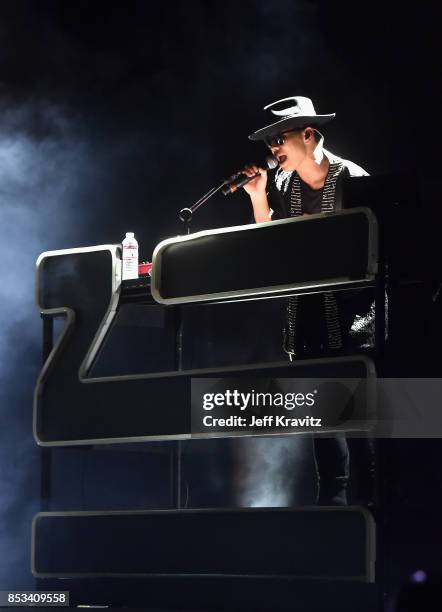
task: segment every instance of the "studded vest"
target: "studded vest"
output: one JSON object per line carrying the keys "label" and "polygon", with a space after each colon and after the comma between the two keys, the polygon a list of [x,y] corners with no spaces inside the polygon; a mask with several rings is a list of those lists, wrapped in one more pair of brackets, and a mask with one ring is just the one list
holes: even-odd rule
{"label": "studded vest", "polygon": [[[346,170],[345,160],[326,152],[329,163],[329,170],[324,184],[321,208],[321,213],[333,213],[337,208],[337,181]],[[338,307],[334,293],[326,292],[322,294],[324,313],[327,330],[327,349],[339,349],[343,346],[341,325],[339,319]],[[279,191],[289,193],[289,217],[295,217],[303,215],[301,197],[301,185],[299,175],[295,172],[290,174],[279,169],[275,176],[275,183]],[[293,359],[296,355],[296,324],[299,296],[293,296],[288,299],[286,326],[284,332],[284,350]]]}

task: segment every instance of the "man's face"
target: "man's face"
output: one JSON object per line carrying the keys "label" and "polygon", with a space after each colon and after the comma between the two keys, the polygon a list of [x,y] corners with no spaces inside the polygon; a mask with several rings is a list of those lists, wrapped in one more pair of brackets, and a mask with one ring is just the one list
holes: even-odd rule
{"label": "man's face", "polygon": [[266,143],[271,150],[273,155],[278,159],[280,167],[284,170],[288,172],[297,170],[306,158],[307,154],[307,149],[304,137],[305,129],[298,129],[284,132],[267,139]]}

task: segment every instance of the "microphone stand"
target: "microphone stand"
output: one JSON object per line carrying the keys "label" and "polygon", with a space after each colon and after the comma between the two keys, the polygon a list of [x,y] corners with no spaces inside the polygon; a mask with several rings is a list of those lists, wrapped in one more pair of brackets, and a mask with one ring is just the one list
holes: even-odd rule
{"label": "microphone stand", "polygon": [[[229,178],[225,180],[219,185],[211,189],[195,203],[192,206],[181,209],[179,213],[179,218],[184,224],[186,236],[190,234],[190,225],[193,213],[199,208],[216,193],[224,187],[225,187],[222,192],[225,195],[232,193],[252,180],[260,176],[259,172],[252,176],[245,176],[242,171],[234,174]],[[272,155],[266,158],[266,164],[267,169],[275,169],[278,165],[278,159]],[[238,178],[243,174],[244,178],[238,181]]]}
{"label": "microphone stand", "polygon": [[[172,470],[172,502],[175,507],[179,509],[182,507],[181,492],[182,487],[181,483],[182,475],[181,465],[182,453],[182,447],[181,440],[178,440],[173,454],[171,466]],[[190,235],[190,224],[192,220],[193,213],[223,187],[231,181],[233,177],[229,179],[225,180],[218,186],[211,189],[191,206],[181,209],[178,216],[184,225],[186,235]],[[176,313],[176,319],[175,323],[176,329],[175,343],[176,351],[176,366],[178,371],[182,371],[183,367],[183,340],[184,322],[182,306],[178,306]],[[187,500],[184,506],[187,507]]]}
{"label": "microphone stand", "polygon": [[254,176],[245,176],[242,180],[238,181],[239,177],[245,173],[239,172],[234,174],[229,178],[225,180],[219,185],[209,190],[209,191],[190,207],[181,209],[179,215],[180,220],[184,223],[185,228],[185,232],[188,236],[190,233],[190,221],[191,223],[193,213],[217,192],[222,189],[222,194],[227,195],[233,193],[239,188],[261,175],[258,171]]}
{"label": "microphone stand", "polygon": [[[182,449],[181,440],[178,440],[173,454],[171,466],[172,470],[172,502],[175,507],[179,509],[182,507],[181,496],[181,480],[182,476],[181,469]],[[229,180],[225,180],[218,186],[211,189],[191,206],[181,209],[179,213],[179,219],[184,223],[185,235],[190,235],[190,224],[192,220],[193,213],[224,186]],[[178,306],[176,313],[176,319],[175,323],[176,329],[175,345],[176,349],[176,366],[178,371],[182,371],[183,367],[183,340],[184,322],[182,310],[182,306]],[[184,506],[187,507],[187,500]]]}
{"label": "microphone stand", "polygon": [[[185,235],[190,235],[190,224],[192,220],[193,213],[225,186],[236,180],[242,173],[240,172],[233,175],[228,179],[224,180],[221,184],[211,189],[191,206],[181,209],[179,213],[179,219],[183,222],[185,230]],[[175,494],[173,497],[173,503],[179,510],[182,506],[181,501],[181,465],[182,447],[180,439],[177,443],[174,455],[174,461],[172,461],[172,466],[176,488]],[[178,306],[176,320],[176,338],[175,342],[176,348],[176,362],[178,371],[182,371],[183,367],[183,339],[184,323],[182,307]],[[224,195],[228,193],[233,193],[237,188],[259,176],[258,172],[254,177],[248,177],[242,182],[223,191]],[[187,507],[187,500],[184,506]],[[172,493],[174,488],[172,485]]]}
{"label": "microphone stand", "polygon": [[223,187],[227,184],[233,180],[234,180],[235,175],[229,179],[225,180],[218,186],[211,189],[191,206],[181,209],[179,213],[179,219],[183,222],[185,230],[185,234],[188,235],[190,234],[190,224],[192,220],[193,213],[199,208],[216,193]]}

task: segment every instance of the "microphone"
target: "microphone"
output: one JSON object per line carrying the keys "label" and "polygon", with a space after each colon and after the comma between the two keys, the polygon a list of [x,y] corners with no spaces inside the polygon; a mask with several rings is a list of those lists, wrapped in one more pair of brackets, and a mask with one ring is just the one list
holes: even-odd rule
{"label": "microphone", "polygon": [[[223,195],[227,195],[233,193],[246,184],[261,175],[259,172],[252,176],[245,176],[242,171],[233,175],[225,181],[225,186],[222,190]],[[265,165],[267,169],[272,169],[276,168],[280,164],[275,156],[271,155],[266,157],[264,166]]]}

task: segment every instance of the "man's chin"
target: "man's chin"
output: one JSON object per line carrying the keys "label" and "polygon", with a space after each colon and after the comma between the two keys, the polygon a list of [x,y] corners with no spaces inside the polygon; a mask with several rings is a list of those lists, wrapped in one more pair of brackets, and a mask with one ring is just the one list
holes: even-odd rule
{"label": "man's chin", "polygon": [[280,168],[285,171],[288,172],[292,172],[296,169],[293,166],[293,164],[290,164],[289,160],[287,158],[285,161],[279,164]]}

